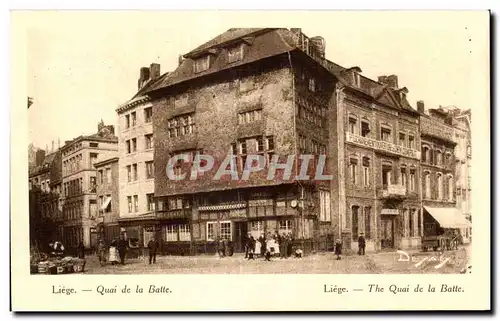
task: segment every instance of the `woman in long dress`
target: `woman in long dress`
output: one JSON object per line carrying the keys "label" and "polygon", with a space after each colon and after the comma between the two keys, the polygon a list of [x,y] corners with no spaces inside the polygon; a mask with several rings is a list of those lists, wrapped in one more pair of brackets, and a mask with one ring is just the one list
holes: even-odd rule
{"label": "woman in long dress", "polygon": [[261,250],[262,244],[261,246],[260,238],[256,240],[255,239],[254,254],[256,256],[260,256],[261,254]]}
{"label": "woman in long dress", "polygon": [[117,249],[117,245],[116,240],[113,240],[110,245],[109,252],[109,262],[113,265],[118,264],[120,261],[119,255]]}

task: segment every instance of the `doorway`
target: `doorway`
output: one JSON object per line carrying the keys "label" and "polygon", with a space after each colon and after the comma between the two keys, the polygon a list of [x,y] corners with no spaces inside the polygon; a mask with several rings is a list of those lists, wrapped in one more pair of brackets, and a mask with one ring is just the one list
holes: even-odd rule
{"label": "doorway", "polygon": [[236,222],[235,227],[236,231],[235,232],[235,240],[234,238],[235,244],[235,251],[238,252],[244,252],[245,248],[245,244],[247,236],[248,230],[248,223],[246,222]]}
{"label": "doorway", "polygon": [[382,216],[381,219],[381,248],[384,249],[390,249],[394,248],[394,217],[390,216]]}

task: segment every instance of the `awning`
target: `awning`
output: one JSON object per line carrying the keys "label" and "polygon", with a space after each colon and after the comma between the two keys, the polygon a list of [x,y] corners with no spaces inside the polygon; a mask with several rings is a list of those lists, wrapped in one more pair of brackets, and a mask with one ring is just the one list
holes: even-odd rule
{"label": "awning", "polygon": [[111,201],[111,197],[107,197],[103,204],[102,203],[101,210],[103,211],[108,207]]}
{"label": "awning", "polygon": [[425,210],[436,219],[442,228],[460,228],[469,227],[471,224],[459,210],[455,208],[437,208],[424,206]]}

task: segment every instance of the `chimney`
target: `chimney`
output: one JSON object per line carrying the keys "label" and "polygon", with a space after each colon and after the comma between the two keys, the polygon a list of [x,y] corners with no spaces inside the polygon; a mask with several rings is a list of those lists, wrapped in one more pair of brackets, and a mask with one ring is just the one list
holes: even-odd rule
{"label": "chimney", "polygon": [[52,139],[52,143],[51,152],[54,152],[55,150],[55,143]]}
{"label": "chimney", "polygon": [[183,61],[183,57],[184,56],[180,55],[178,57],[178,66],[180,66]]}
{"label": "chimney", "polygon": [[382,84],[386,85],[394,89],[398,89],[398,79],[397,75],[391,75],[387,76],[379,76],[378,78],[378,82]]}
{"label": "chimney", "polygon": [[422,114],[426,113],[425,112],[425,108],[424,101],[420,100],[418,101],[417,102],[417,111]]}
{"label": "chimney", "polygon": [[59,150],[61,146],[60,145],[60,138],[58,138],[58,148]]}
{"label": "chimney", "polygon": [[310,42],[313,44],[320,56],[320,57],[324,59],[326,50],[325,49],[326,44],[324,38],[319,36],[315,36],[317,37],[310,38]]}
{"label": "chimney", "polygon": [[41,166],[43,164],[45,157],[46,152],[44,150],[40,149],[36,151],[35,156],[35,165],[37,166]]}
{"label": "chimney", "polygon": [[140,76],[138,82],[138,89],[140,90],[143,86],[143,85],[150,77],[150,69],[147,67],[142,67],[140,70]]}
{"label": "chimney", "polygon": [[151,79],[155,79],[159,77],[160,75],[160,64],[154,63],[153,62],[150,66],[150,77]]}

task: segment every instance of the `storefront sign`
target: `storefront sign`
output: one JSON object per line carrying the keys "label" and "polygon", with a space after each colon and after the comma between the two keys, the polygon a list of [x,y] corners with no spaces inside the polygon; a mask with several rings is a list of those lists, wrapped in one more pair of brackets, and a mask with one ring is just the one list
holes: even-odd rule
{"label": "storefront sign", "polygon": [[397,209],[382,209],[381,214],[384,215],[399,215],[399,210]]}
{"label": "storefront sign", "polygon": [[161,231],[161,226],[157,225],[155,226],[145,226],[144,228],[146,232],[156,232],[154,231],[158,232]]}
{"label": "storefront sign", "polygon": [[420,151],[416,150],[393,144],[388,142],[376,140],[356,135],[346,131],[346,142],[365,147],[388,153],[410,158],[416,159],[420,159]]}

